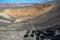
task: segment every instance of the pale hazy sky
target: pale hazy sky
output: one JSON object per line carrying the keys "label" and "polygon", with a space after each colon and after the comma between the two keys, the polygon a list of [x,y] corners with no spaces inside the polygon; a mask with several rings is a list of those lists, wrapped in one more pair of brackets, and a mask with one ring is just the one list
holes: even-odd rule
{"label": "pale hazy sky", "polygon": [[38,2],[42,3],[51,1],[53,0],[0,0],[0,2],[12,3],[31,3]]}

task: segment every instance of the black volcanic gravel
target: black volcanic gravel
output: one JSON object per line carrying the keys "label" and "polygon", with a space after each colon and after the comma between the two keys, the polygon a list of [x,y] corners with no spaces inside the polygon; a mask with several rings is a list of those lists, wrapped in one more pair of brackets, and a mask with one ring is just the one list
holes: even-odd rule
{"label": "black volcanic gravel", "polygon": [[[28,33],[30,33],[30,37],[32,37],[32,38],[35,37],[36,38],[36,40],[60,40],[60,32],[59,31],[60,31],[59,27],[60,28],[60,25],[55,25],[55,26],[53,26],[53,28],[49,28],[45,30],[32,30],[32,32],[29,31],[27,31],[27,33],[25,35],[28,35],[28,36],[25,37],[24,35],[24,38],[28,37],[29,35]],[[36,34],[34,35],[34,34]],[[35,35],[37,35],[35,36]]]}

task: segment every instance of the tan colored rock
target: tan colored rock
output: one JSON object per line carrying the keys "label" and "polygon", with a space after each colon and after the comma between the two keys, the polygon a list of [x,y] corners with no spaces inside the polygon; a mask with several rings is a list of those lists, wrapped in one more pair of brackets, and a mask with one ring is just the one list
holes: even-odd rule
{"label": "tan colored rock", "polygon": [[[41,6],[40,5],[35,7],[30,7],[26,9],[19,9],[21,8],[17,9],[4,9],[4,11],[0,13],[0,16],[2,16],[8,19],[11,19],[11,15],[14,19],[15,18],[17,19],[13,22],[16,23],[23,21],[26,21],[27,20],[27,17],[31,17],[32,17],[32,18],[45,13],[49,11],[53,8],[54,5],[48,4],[46,4]],[[25,17],[26,17],[26,18],[22,18]],[[9,17],[9,15],[10,15],[10,16]],[[28,19],[29,19],[30,18],[28,18]]]}

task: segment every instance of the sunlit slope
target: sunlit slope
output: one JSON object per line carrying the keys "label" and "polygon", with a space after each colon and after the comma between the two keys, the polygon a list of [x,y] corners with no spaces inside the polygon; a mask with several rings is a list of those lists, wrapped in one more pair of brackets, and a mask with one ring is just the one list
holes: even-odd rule
{"label": "sunlit slope", "polygon": [[[49,11],[55,6],[51,4],[41,5],[35,7],[30,7],[25,9],[21,9],[19,8],[19,9],[4,9],[4,11],[0,12],[0,16],[6,17],[5,18],[9,19],[10,18],[10,16],[14,17],[14,18],[20,18],[20,17],[35,17],[41,14],[45,13]],[[9,16],[9,15],[11,15]]]}

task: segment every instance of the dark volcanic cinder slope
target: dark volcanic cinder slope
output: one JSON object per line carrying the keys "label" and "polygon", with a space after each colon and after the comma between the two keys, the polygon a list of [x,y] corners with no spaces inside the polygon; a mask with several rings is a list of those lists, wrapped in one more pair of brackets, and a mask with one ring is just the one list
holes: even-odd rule
{"label": "dark volcanic cinder slope", "polygon": [[[40,29],[48,28],[58,24],[60,24],[60,7],[56,7],[54,8],[50,11],[46,13],[35,18],[31,20],[30,19],[31,23],[29,23],[29,24],[34,26],[35,28]],[[55,10],[55,8],[56,8],[56,9]]]}
{"label": "dark volcanic cinder slope", "polygon": [[[38,30],[42,29],[52,27],[52,26],[60,24],[60,7],[58,5],[50,11],[44,14],[40,15],[37,17],[27,21],[26,23],[29,24],[28,27],[32,27],[36,29],[40,29]],[[18,29],[17,28],[17,30],[18,30]]]}

